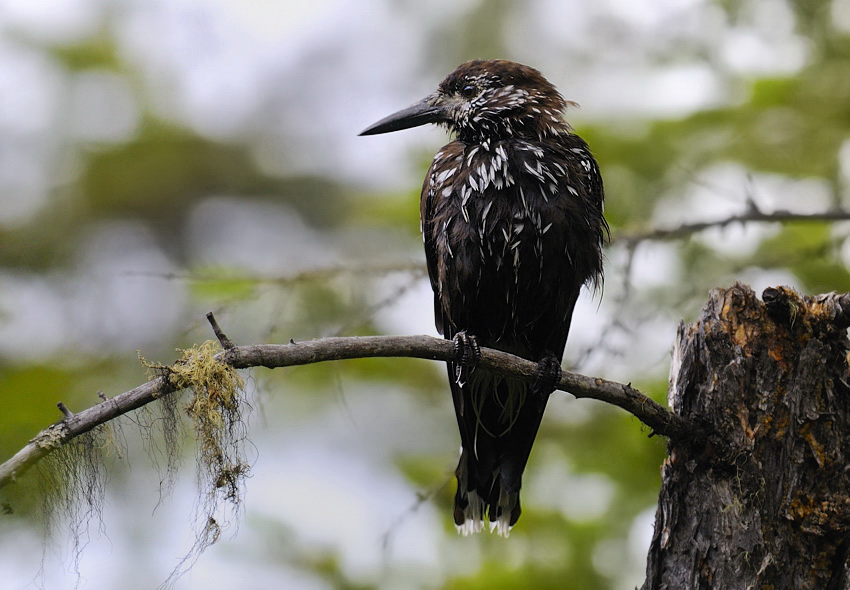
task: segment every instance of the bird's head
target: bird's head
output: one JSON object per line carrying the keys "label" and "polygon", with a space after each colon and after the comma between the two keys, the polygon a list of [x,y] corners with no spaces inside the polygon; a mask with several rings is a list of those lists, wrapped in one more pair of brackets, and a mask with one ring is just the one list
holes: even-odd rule
{"label": "bird's head", "polygon": [[575,104],[564,99],[553,86],[535,68],[504,60],[473,60],[463,64],[443,80],[436,91],[410,107],[390,115],[367,128],[359,135],[372,135],[405,129],[429,123],[445,124],[461,141],[478,143],[514,137],[535,140],[571,131],[561,115],[567,106]]}

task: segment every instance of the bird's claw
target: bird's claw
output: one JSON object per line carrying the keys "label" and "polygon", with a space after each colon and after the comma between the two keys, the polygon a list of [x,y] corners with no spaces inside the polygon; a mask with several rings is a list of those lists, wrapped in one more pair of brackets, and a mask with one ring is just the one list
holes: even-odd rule
{"label": "bird's claw", "polygon": [[542,397],[547,397],[556,389],[561,377],[562,370],[560,362],[552,353],[547,353],[538,361],[534,384],[532,390]]}
{"label": "bird's claw", "polygon": [[481,356],[480,348],[477,342],[477,338],[473,335],[468,334],[464,331],[460,331],[454,336],[453,340],[455,351],[455,361],[460,365],[467,367],[474,368],[480,360]]}
{"label": "bird's claw", "polygon": [[464,331],[460,331],[454,336],[453,340],[455,352],[456,377],[459,384],[462,380],[462,376],[466,367],[473,371],[479,362],[481,357],[481,352],[475,336],[468,334]]}

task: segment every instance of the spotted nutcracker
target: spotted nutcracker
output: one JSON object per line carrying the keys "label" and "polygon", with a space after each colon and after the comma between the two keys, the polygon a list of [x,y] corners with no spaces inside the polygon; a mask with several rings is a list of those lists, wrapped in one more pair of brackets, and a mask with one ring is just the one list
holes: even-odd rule
{"label": "spotted nutcracker", "polygon": [[[440,83],[438,90],[410,107],[385,118],[364,130],[361,135],[379,134],[431,123],[445,125],[457,138],[437,152],[425,178],[421,196],[421,222],[438,332],[455,341],[459,355],[447,366],[461,440],[454,519],[463,534],[481,531],[485,520],[505,537],[520,515],[520,482],[549,396],[559,378],[562,358],[577,297],[584,284],[599,285],[602,279],[602,246],[608,230],[603,214],[603,184],[597,164],[588,147],[563,118],[563,111],[571,104],[534,68],[503,60],[465,62]],[[532,382],[499,376],[475,368],[479,345],[504,351],[538,362],[537,378]]]}

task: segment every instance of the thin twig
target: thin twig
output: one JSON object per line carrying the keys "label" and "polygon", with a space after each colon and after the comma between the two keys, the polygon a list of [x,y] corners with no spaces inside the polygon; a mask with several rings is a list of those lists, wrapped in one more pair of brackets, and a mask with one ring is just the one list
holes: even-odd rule
{"label": "thin twig", "polygon": [[74,415],[73,414],[62,401],[61,401],[56,404],[58,408],[66,418],[70,418]]}
{"label": "thin twig", "polygon": [[[691,222],[668,228],[657,228],[645,231],[630,231],[614,232],[610,239],[610,244],[624,244],[631,248],[644,241],[668,241],[685,238],[710,228],[722,228],[738,223],[834,222],[850,220],[850,211],[837,207],[814,213],[797,213],[786,210],[778,210],[771,212],[765,212],[760,209],[754,199],[752,194],[748,191],[745,211],[715,220]],[[341,265],[303,271],[288,275],[268,276],[245,275],[223,276],[219,274],[201,274],[190,272],[163,272],[129,271],[124,274],[130,276],[157,278],[165,280],[210,281],[235,280],[246,280],[254,282],[287,286],[294,284],[329,280],[342,275],[384,275],[398,272],[421,273],[423,268],[423,262],[413,261],[389,263],[371,266],[366,265],[356,266]]]}
{"label": "thin twig", "polygon": [[736,223],[759,222],[796,222],[839,221],[850,220],[850,210],[835,208],[820,212],[812,213],[796,213],[785,210],[779,210],[767,213],[762,211],[751,202],[745,212],[717,220],[686,223],[670,228],[658,228],[644,232],[626,233],[615,234],[611,239],[611,243],[633,244],[644,241],[666,241],[678,239],[715,227],[722,228]]}
{"label": "thin twig", "polygon": [[167,280],[180,280],[200,282],[241,281],[246,280],[254,283],[273,284],[281,286],[290,286],[295,284],[329,280],[344,275],[364,276],[387,275],[395,273],[420,273],[425,261],[403,261],[373,265],[338,265],[306,270],[289,274],[279,275],[230,275],[218,273],[208,274],[189,272],[128,271],[122,274],[126,276],[152,278]]}
{"label": "thin twig", "polygon": [[226,336],[217,321],[212,310],[205,315],[222,347],[225,350],[229,350],[235,347],[234,343]]}
{"label": "thin twig", "polygon": [[[237,346],[217,354],[217,360],[239,369],[253,367],[276,368],[347,359],[374,357],[410,357],[444,361],[455,359],[455,347],[453,341],[424,336],[380,336],[327,338],[297,343]],[[146,383],[72,415],[40,432],[21,450],[0,466],[0,489],[8,484],[51,451],[99,425],[142,406],[174,390],[165,376],[159,376]],[[618,406],[633,414],[656,433],[678,440],[694,440],[702,437],[692,425],[629,385],[563,371],[558,387],[578,398],[592,398]],[[531,380],[536,376],[537,364],[498,350],[482,348],[479,368],[502,374]]]}

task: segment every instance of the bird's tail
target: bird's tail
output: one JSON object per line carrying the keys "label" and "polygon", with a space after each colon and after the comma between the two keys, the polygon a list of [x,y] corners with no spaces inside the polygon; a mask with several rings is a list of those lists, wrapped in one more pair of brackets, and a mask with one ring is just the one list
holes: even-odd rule
{"label": "bird's tail", "polygon": [[480,532],[485,527],[485,520],[489,521],[490,530],[506,537],[521,514],[520,491],[523,472],[527,463],[545,406],[545,400],[533,396],[524,382],[502,379],[488,375],[482,379],[473,379],[468,383],[457,386],[463,401],[460,421],[463,430],[461,454],[456,473],[458,485],[455,500],[454,519],[459,531],[465,535]]}
{"label": "bird's tail", "polygon": [[504,537],[509,535],[510,530],[517,521],[521,513],[519,486],[512,490],[506,486],[501,473],[496,472],[489,482],[489,494],[470,485],[470,477],[471,473],[469,453],[463,448],[456,473],[458,484],[455,500],[454,519],[459,532],[465,536],[483,531],[485,524],[485,520],[489,521],[489,529]]}
{"label": "bird's tail", "polygon": [[470,476],[469,455],[466,449],[461,446],[461,454],[456,473],[458,486],[455,498],[454,519],[459,532],[465,536],[483,531],[484,521],[488,507],[486,501],[478,492],[475,486],[470,486]]}

